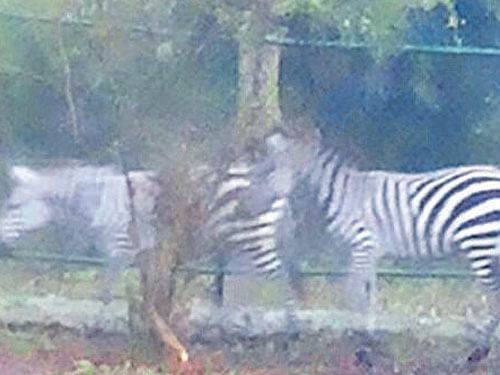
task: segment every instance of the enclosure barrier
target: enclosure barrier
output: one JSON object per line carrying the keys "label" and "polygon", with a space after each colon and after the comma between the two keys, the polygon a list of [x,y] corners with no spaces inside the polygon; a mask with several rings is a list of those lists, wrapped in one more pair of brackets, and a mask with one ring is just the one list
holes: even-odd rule
{"label": "enclosure barrier", "polygon": [[[6,253],[0,254],[0,258],[23,262],[43,262],[71,264],[94,267],[106,267],[109,263],[109,259],[107,258],[77,256],[23,251],[17,251],[10,253]],[[382,267],[377,269],[376,276],[380,278],[392,279],[396,278],[419,279],[466,279],[475,278],[474,272],[470,271],[458,269],[411,270],[402,268],[392,267]],[[205,267],[191,266],[176,267],[176,272],[191,273],[202,275],[214,276],[214,281],[216,292],[214,297],[214,301],[217,305],[221,305],[224,298],[224,280],[226,276],[237,275],[243,275],[246,273],[235,271]],[[337,278],[341,278],[348,275],[348,270],[335,270],[329,271],[306,268],[300,269],[299,267],[296,274],[307,278],[314,277]]]}
{"label": "enclosure barrier", "polygon": [[[494,47],[486,47],[464,46],[457,39],[457,45],[439,45],[409,44],[401,44],[400,49],[404,52],[412,52],[466,55],[500,56],[500,48]],[[350,42],[338,40],[317,39],[311,40],[304,40],[278,36],[270,34],[264,37],[266,43],[282,46],[299,47],[335,48],[346,49],[365,49],[376,48],[375,44],[359,42]],[[31,14],[15,14],[4,11],[0,11],[0,17],[19,22],[35,22],[40,24],[61,25],[75,28],[88,29],[94,26],[90,19],[74,18],[76,17],[58,19],[47,17],[42,17]],[[169,31],[165,29],[155,29],[141,25],[131,24],[128,31],[148,37],[163,38],[168,39],[170,35]],[[43,81],[43,77],[33,77]]]}
{"label": "enclosure barrier", "polygon": [[[473,55],[500,56],[500,49],[495,47],[482,47],[455,45],[435,45],[413,44],[401,44],[399,47],[400,51],[405,52],[435,53],[440,54]],[[376,48],[376,44],[360,42],[349,42],[337,40],[304,40],[284,37],[280,37],[273,35],[268,35],[264,38],[266,43],[280,46],[291,47],[307,47],[328,48],[351,49],[367,49]]]}

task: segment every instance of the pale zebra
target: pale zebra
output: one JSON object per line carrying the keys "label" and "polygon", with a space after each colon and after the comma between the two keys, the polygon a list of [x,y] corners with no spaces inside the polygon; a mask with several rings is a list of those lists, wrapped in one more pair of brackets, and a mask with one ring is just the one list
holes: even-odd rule
{"label": "pale zebra", "polygon": [[[0,241],[9,247],[13,246],[24,234],[41,228],[51,223],[58,225],[70,223],[76,227],[71,229],[71,235],[83,237],[110,259],[110,266],[103,273],[102,288],[98,296],[106,302],[110,302],[111,294],[110,289],[118,273],[133,262],[134,257],[139,252],[153,247],[155,243],[154,212],[155,201],[159,191],[155,181],[155,173],[148,171],[132,171],[125,175],[113,166],[91,166],[79,164],[72,166],[46,168],[37,170],[22,166],[13,166],[10,171],[14,187],[3,208],[0,219]],[[74,252],[80,249],[70,249]]]}
{"label": "pale zebra", "polygon": [[[375,284],[375,262],[382,257],[420,259],[429,260],[462,256],[467,258],[472,269],[488,294],[489,316],[475,330],[473,338],[474,350],[467,360],[475,362],[488,355],[490,339],[500,321],[500,274],[499,270],[500,244],[500,169],[483,165],[449,168],[427,173],[409,174],[380,171],[362,171],[352,167],[331,147],[317,150],[310,166],[301,171],[301,178],[296,179],[294,189],[304,185],[318,208],[322,210],[327,232],[338,238],[351,249],[352,279],[362,295],[360,308],[373,309]],[[295,152],[292,146],[283,151],[289,155]]]}
{"label": "pale zebra", "polygon": [[265,141],[265,149],[262,155],[253,158],[246,155],[213,174],[213,188],[208,201],[208,220],[205,226],[205,238],[210,238],[215,253],[222,259],[220,266],[225,267],[227,262],[235,257],[242,257],[249,267],[246,271],[253,272],[270,279],[284,278],[288,284],[285,294],[287,312],[289,316],[289,324],[293,323],[293,311],[302,291],[300,280],[295,272],[295,263],[290,249],[294,247],[293,234],[294,224],[292,219],[288,197],[293,181],[293,170],[282,166],[281,158],[284,145],[281,135],[272,133]]}

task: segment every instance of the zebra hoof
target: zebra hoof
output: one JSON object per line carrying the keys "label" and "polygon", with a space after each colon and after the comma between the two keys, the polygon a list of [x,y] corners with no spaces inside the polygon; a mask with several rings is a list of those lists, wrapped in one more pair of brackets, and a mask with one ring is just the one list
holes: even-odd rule
{"label": "zebra hoof", "polygon": [[100,293],[96,296],[97,299],[105,305],[109,305],[112,301],[113,300],[113,296],[111,291],[104,291]]}
{"label": "zebra hoof", "polygon": [[8,246],[1,242],[0,243],[0,254],[1,254],[6,257],[8,257],[12,256],[13,252],[13,248]]}
{"label": "zebra hoof", "polygon": [[299,339],[299,334],[300,332],[295,317],[288,317],[287,320],[285,329],[286,334],[288,335],[290,339],[295,340]]}
{"label": "zebra hoof", "polygon": [[356,358],[355,364],[356,366],[360,366],[362,365],[372,369],[373,366],[373,355],[371,349],[367,348],[368,347],[364,347],[356,350],[355,354]]}
{"label": "zebra hoof", "polygon": [[488,347],[486,348],[477,348],[471,353],[467,359],[468,364],[469,363],[475,363],[480,362],[480,361],[488,356],[490,348]]}

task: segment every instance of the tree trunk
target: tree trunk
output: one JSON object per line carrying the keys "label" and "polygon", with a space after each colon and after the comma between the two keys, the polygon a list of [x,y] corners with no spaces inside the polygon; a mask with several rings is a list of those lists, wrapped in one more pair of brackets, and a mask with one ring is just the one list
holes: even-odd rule
{"label": "tree trunk", "polygon": [[239,84],[238,115],[235,134],[235,145],[245,147],[252,138],[259,140],[281,121],[281,116],[279,104],[279,93],[278,84],[280,55],[278,46],[264,44],[264,37],[270,31],[269,14],[269,5],[266,0],[253,2],[253,10],[248,22],[248,31],[240,38],[239,47]]}

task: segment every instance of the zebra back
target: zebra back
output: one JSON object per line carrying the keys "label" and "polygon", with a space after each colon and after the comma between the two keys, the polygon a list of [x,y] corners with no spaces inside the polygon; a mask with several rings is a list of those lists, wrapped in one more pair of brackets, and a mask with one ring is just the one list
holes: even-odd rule
{"label": "zebra back", "polygon": [[[9,242],[9,236],[14,240],[18,238],[22,232],[40,228],[51,222],[63,224],[69,221],[71,225],[78,225],[72,231],[78,235],[82,230],[93,241],[97,239],[101,241],[101,247],[111,252],[118,247],[117,241],[129,241],[127,232],[131,219],[131,205],[136,206],[138,225],[136,245],[127,245],[132,253],[153,246],[155,235],[153,228],[154,205],[158,192],[154,179],[154,173],[147,171],[131,171],[128,176],[134,195],[130,197],[126,178],[113,165],[98,167],[85,165],[77,167],[47,168],[36,170],[22,166],[11,167],[11,175],[14,181],[14,187],[3,209],[0,227],[3,241]],[[123,233],[117,236],[117,232]]]}

